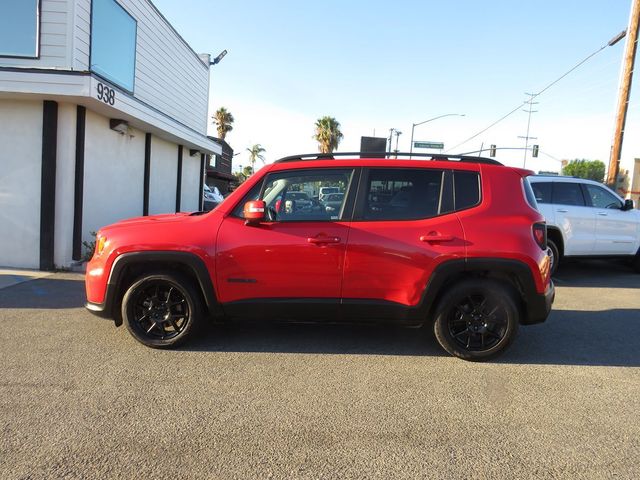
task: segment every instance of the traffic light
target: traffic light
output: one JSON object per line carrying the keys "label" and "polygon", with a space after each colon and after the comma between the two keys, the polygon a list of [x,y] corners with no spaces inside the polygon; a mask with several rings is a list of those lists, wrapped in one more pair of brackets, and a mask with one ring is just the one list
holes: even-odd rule
{"label": "traffic light", "polygon": [[533,145],[532,148],[532,157],[538,157],[539,149],[539,145]]}
{"label": "traffic light", "polygon": [[496,146],[495,144],[491,144],[490,147],[490,157],[495,157],[496,155]]}

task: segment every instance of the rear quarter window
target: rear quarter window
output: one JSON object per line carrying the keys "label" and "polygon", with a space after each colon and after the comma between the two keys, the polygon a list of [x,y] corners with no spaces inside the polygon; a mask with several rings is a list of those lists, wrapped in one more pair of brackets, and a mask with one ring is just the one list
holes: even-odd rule
{"label": "rear quarter window", "polygon": [[533,187],[528,178],[524,177],[523,180],[523,187],[526,199],[530,206],[535,209],[538,210],[537,198],[534,192],[535,183]]}
{"label": "rear quarter window", "polygon": [[478,205],[480,202],[480,178],[478,172],[458,171],[454,171],[454,209],[457,211],[469,208]]}

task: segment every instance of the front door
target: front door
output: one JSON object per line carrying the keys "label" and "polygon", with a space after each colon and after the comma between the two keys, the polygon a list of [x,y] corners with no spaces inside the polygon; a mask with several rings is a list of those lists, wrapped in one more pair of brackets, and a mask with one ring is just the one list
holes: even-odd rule
{"label": "front door", "polygon": [[[241,215],[230,215],[223,221],[217,237],[216,271],[219,300],[228,315],[259,317],[294,317],[298,320],[332,320],[337,315],[343,272],[344,257],[350,225],[350,209],[353,202],[349,196],[349,189],[354,173],[354,169],[317,169],[313,170],[289,170],[271,173],[265,179],[259,197],[266,202],[269,219],[255,226],[247,225]],[[318,200],[320,187],[335,187],[339,190],[329,203]]]}
{"label": "front door", "polygon": [[622,210],[623,202],[604,188],[597,185],[584,184],[588,200],[591,204],[596,220],[596,238],[594,254],[599,255],[632,255],[637,252],[638,222],[635,212]]}

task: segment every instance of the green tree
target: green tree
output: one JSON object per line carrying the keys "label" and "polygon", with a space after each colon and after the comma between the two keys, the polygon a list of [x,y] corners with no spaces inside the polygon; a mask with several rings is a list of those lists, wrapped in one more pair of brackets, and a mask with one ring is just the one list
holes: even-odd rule
{"label": "green tree", "polygon": [[251,166],[251,173],[255,172],[255,164],[258,159],[265,165],[265,159],[262,154],[267,151],[259,144],[255,144],[250,148],[245,149],[249,152],[249,159]]}
{"label": "green tree", "polygon": [[575,159],[568,163],[563,169],[563,175],[573,176],[581,178],[593,180],[599,182],[603,182],[605,173],[605,165],[602,161],[598,160]]}
{"label": "green tree", "polygon": [[227,133],[233,130],[234,117],[225,107],[221,107],[220,109],[216,111],[214,116],[212,117],[213,121],[217,128],[218,137],[223,140],[225,139]]}
{"label": "green tree", "polygon": [[312,137],[318,142],[318,146],[321,153],[331,153],[338,148],[338,146],[343,136],[342,132],[340,130],[340,123],[333,117],[325,116],[318,119],[315,124],[315,135]]}

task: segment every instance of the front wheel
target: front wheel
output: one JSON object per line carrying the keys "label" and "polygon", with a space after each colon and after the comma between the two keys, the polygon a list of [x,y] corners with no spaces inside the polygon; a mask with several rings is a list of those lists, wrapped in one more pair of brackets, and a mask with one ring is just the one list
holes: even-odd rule
{"label": "front wheel", "polygon": [[455,356],[469,361],[482,361],[491,359],[503,352],[512,342],[516,335],[520,318],[520,314],[511,289],[505,285],[488,279],[472,279],[453,285],[442,298],[436,310],[434,332],[437,340],[446,351]]}
{"label": "front wheel", "polygon": [[123,320],[128,330],[134,338],[144,345],[155,348],[169,348],[177,346],[187,340],[193,333],[201,320],[202,314],[202,304],[199,293],[187,277],[176,274],[163,273],[146,275],[140,278],[130,286],[123,297],[122,306],[122,314]]}

